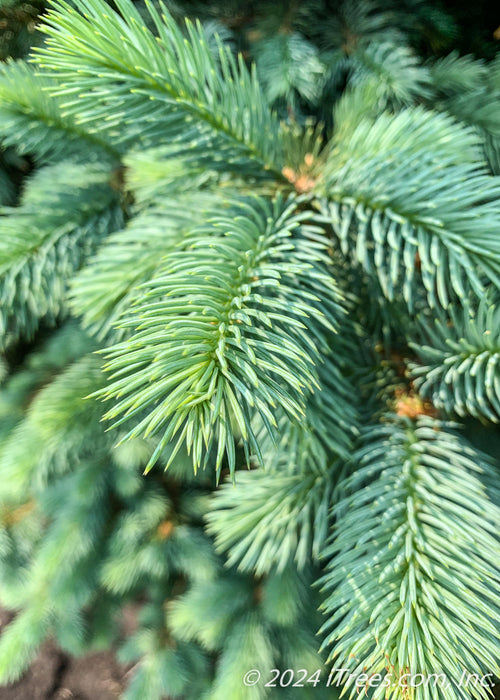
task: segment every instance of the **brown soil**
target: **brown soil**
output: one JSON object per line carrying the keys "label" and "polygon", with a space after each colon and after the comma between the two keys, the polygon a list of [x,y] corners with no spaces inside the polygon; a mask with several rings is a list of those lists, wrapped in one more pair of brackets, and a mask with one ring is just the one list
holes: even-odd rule
{"label": "brown soil", "polygon": [[[91,653],[79,658],[70,657],[56,647],[53,641],[49,640],[43,644],[35,660],[20,680],[8,686],[0,687],[0,700],[117,700],[127,684],[128,679],[127,674],[128,668],[119,663],[112,651],[107,651]],[[0,631],[13,617],[0,608]]]}
{"label": "brown soil", "polygon": [[81,658],[68,658],[48,641],[42,648],[36,659],[24,676],[17,682],[9,686],[0,687],[0,700],[117,700],[125,685],[125,669],[118,664],[112,652],[100,652],[87,655]]}

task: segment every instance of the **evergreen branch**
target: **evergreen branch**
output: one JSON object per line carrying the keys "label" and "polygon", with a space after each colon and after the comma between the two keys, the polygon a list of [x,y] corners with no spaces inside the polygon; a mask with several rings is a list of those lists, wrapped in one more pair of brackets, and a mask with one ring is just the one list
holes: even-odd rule
{"label": "evergreen branch", "polygon": [[161,18],[153,5],[149,5],[149,12],[158,34],[158,38],[146,28],[143,19],[130,0],[116,0],[121,16],[111,10],[104,0],[77,0],[75,4],[81,12],[77,12],[64,2],[55,2],[55,8],[46,15],[43,30],[49,37],[46,48],[37,50],[38,63],[65,82],[55,93],[71,100],[64,105],[67,113],[77,116],[78,121],[91,127],[105,115],[108,128],[115,131],[112,141],[129,138],[170,141],[174,138],[184,138],[186,123],[197,125],[231,145],[237,158],[244,156],[259,163],[264,170],[272,171],[281,180],[282,160],[278,124],[266,105],[254,71],[249,73],[241,57],[236,61],[229,50],[221,44],[218,64],[214,60],[201,25],[194,26],[186,19],[187,40],[163,4]]}
{"label": "evergreen branch", "polygon": [[[146,627],[140,629],[131,636],[120,650],[119,657],[122,662],[127,663],[141,661],[135,668],[131,681],[121,696],[122,700],[160,700],[165,697],[181,697],[186,700],[198,700],[202,695],[209,673],[209,663],[206,653],[195,644],[180,642],[165,643],[163,627],[158,630]],[[163,619],[161,607],[156,612],[159,619]]]}
{"label": "evergreen branch", "polygon": [[47,633],[50,623],[50,615],[48,610],[32,605],[30,609],[23,611],[8,627],[3,633],[0,642],[0,648],[2,655],[0,662],[0,678],[2,683],[15,681],[21,676],[35,656]]}
{"label": "evergreen branch", "polygon": [[[186,592],[170,603],[167,609],[167,626],[177,641],[199,643],[206,651],[218,653],[218,660],[210,696],[215,700],[222,700],[229,696],[235,700],[263,700],[269,695],[261,682],[249,688],[234,682],[236,678],[243,678],[251,658],[255,669],[304,667],[310,673],[322,667],[322,660],[318,653],[314,630],[317,614],[310,594],[309,579],[290,568],[280,574],[274,572],[260,581],[228,571],[222,572],[216,580],[205,583],[195,582]],[[309,686],[311,693],[301,689],[301,696],[308,698],[331,698],[331,689],[323,695],[320,686],[316,688]]]}
{"label": "evergreen branch", "polygon": [[66,638],[75,646],[83,634],[82,619],[77,612],[89,599],[94,591],[95,581],[85,573],[86,561],[93,553],[105,523],[104,515],[107,492],[105,485],[106,476],[102,463],[92,461],[81,463],[76,473],[67,475],[51,490],[42,497],[42,506],[45,516],[52,519],[26,573],[25,585],[17,591],[17,601],[24,609],[3,632],[0,638],[0,682],[4,683],[18,679],[33,658],[40,645],[57,623],[57,619],[64,619],[66,627]]}
{"label": "evergreen branch", "polygon": [[[377,100],[382,109],[388,106],[398,109],[413,103],[415,99],[421,99],[429,94],[430,80],[428,68],[424,66],[411,47],[405,34],[395,23],[395,13],[386,7],[378,6],[376,2],[343,2],[338,16],[330,26],[326,40],[333,45],[324,58],[328,64],[323,99],[327,104],[332,91],[338,97],[344,92],[346,81],[349,90],[368,82],[373,87]],[[399,19],[404,19],[404,8]]]}
{"label": "evergreen branch", "polygon": [[[5,493],[24,494],[30,489],[34,492],[41,491],[54,473],[61,475],[72,470],[80,457],[94,455],[111,444],[108,436],[102,434],[97,441],[95,430],[101,416],[100,406],[95,402],[84,401],[84,396],[103,386],[103,375],[96,357],[90,354],[77,360],[56,375],[54,379],[36,393],[19,424],[12,430],[2,446],[0,461],[3,479],[8,483]],[[38,447],[34,451],[33,443]]]}
{"label": "evergreen branch", "polygon": [[490,165],[492,171],[496,176],[500,174],[498,155],[500,148],[500,90],[494,92],[486,88],[474,90],[468,93],[451,96],[444,101],[442,107],[457,119],[471,126],[476,126],[483,137],[485,154]]}
{"label": "evergreen branch", "polygon": [[[326,635],[325,644],[334,645],[332,655],[338,668],[350,669],[354,673],[389,675],[390,687],[381,683],[373,691],[372,699],[412,697],[416,700],[454,700],[472,697],[489,698],[489,688],[458,685],[464,670],[474,673],[500,673],[498,658],[500,608],[498,602],[500,547],[497,531],[500,511],[488,498],[479,475],[493,476],[494,470],[487,457],[471,447],[445,424],[425,416],[420,416],[415,420],[390,416],[385,423],[364,430],[363,445],[354,456],[360,467],[344,484],[345,496],[335,508],[339,519],[334,538],[325,551],[329,560],[327,573],[321,580],[326,597],[322,607],[328,618],[322,629]],[[445,674],[447,680],[411,688],[399,683],[405,673]],[[352,678],[346,684],[352,698],[358,689]]]}
{"label": "evergreen branch", "polygon": [[[226,483],[216,493],[210,510],[207,515],[208,533],[214,535],[217,551],[226,554],[228,566],[237,566],[240,571],[253,573],[259,577],[275,568],[279,573],[292,563],[301,571],[309,564],[312,555],[316,560],[326,541],[328,526],[328,514],[338,471],[332,464],[329,472],[308,473],[280,471],[257,470],[238,473],[236,489]],[[283,468],[288,460],[287,455],[282,454]]]}
{"label": "evergreen branch", "polygon": [[74,272],[108,232],[119,227],[123,219],[117,193],[110,185],[110,172],[106,167],[95,165],[80,165],[65,162],[40,169],[28,182],[18,208],[4,208],[0,213],[0,297],[2,302],[0,316],[0,334],[5,344],[9,339],[7,334],[31,336],[42,316],[52,322],[64,311],[66,283]]}
{"label": "evergreen branch", "polygon": [[317,48],[300,34],[282,32],[263,39],[253,46],[253,51],[258,73],[262,83],[264,93],[271,104],[278,103],[282,100],[293,112],[298,106],[297,101],[301,99],[314,104],[320,99],[323,80],[324,66],[321,62]]}
{"label": "evergreen branch", "polygon": [[[225,163],[223,151],[219,151],[215,160],[211,153],[209,140],[199,140],[188,144],[175,144],[131,151],[123,159],[124,169],[125,189],[131,193],[137,210],[145,213],[146,207],[150,206],[158,210],[168,201],[170,216],[174,209],[174,202],[180,202],[174,214],[180,216],[196,215],[197,207],[194,201],[198,196],[201,208],[205,210],[210,196],[215,199],[214,189],[224,185],[225,171],[231,166]],[[203,193],[202,190],[210,190],[210,194]]]}
{"label": "evergreen branch", "polygon": [[5,145],[11,145],[24,154],[34,155],[41,162],[72,158],[87,159],[91,156],[102,159],[110,158],[114,160],[119,159],[120,151],[110,145],[108,139],[102,137],[97,133],[90,133],[78,125],[72,117],[62,115],[60,100],[49,94],[49,90],[54,90],[57,84],[52,80],[36,75],[31,67],[24,63],[18,62],[4,65],[0,71],[0,134]]}
{"label": "evergreen branch", "polygon": [[360,44],[371,42],[390,43],[399,44],[405,41],[405,34],[397,24],[394,13],[385,3],[381,3],[376,0],[344,0],[340,5],[338,13],[329,17],[328,32],[324,39],[336,48],[342,48],[346,54],[350,55],[356,48]]}
{"label": "evergreen branch", "polygon": [[259,576],[274,570],[280,572],[293,563],[298,570],[303,570],[313,560],[317,561],[328,534],[328,515],[335,487],[342,472],[342,462],[348,462],[357,430],[358,416],[353,404],[353,390],[338,365],[337,349],[333,349],[319,368],[320,392],[315,392],[307,401],[305,418],[298,425],[283,416],[278,424],[278,439],[273,443],[265,433],[261,438],[263,468],[239,473],[235,485],[225,484],[214,494],[206,519],[208,524],[207,531],[214,536],[217,550],[226,554],[227,564]]}
{"label": "evergreen branch", "polygon": [[269,202],[260,198],[234,204],[232,210],[196,230],[183,242],[181,250],[166,255],[161,275],[149,282],[138,308],[123,320],[122,326],[136,330],[130,339],[109,349],[107,368],[113,380],[102,396],[118,400],[107,414],[108,420],[123,416],[115,425],[141,413],[145,414],[127,437],[162,432],[163,436],[149,464],[150,468],[168,442],[177,434],[177,449],[185,441],[192,453],[195,469],[202,463],[203,446],[207,457],[214,440],[218,443],[216,469],[220,472],[223,454],[227,453],[231,474],[235,468],[234,439],[230,424],[233,419],[246,449],[259,455],[259,448],[251,423],[252,412],[258,412],[271,434],[275,425],[274,411],[278,407],[297,420],[303,415],[305,395],[318,386],[314,367],[325,344],[323,327],[331,328],[339,309],[336,287],[326,267],[325,240],[316,230],[299,224],[308,214],[295,214],[297,200]]}
{"label": "evergreen branch", "polygon": [[[0,453],[3,448],[4,442],[8,441],[12,431],[26,416],[27,409],[32,399],[52,376],[77,359],[95,349],[92,341],[86,334],[73,324],[66,324],[51,335],[49,339],[40,345],[35,353],[30,354],[21,367],[14,375],[10,374],[5,377],[0,377],[1,386],[0,391]],[[32,445],[30,436],[28,441],[30,450]]]}
{"label": "evergreen branch", "polygon": [[71,298],[72,308],[75,313],[83,316],[83,324],[100,338],[112,337],[118,340],[124,337],[125,329],[116,328],[122,313],[127,312],[144,292],[138,287],[152,278],[161,266],[164,256],[175,247],[195,224],[202,221],[208,209],[215,210],[216,197],[198,193],[163,200],[160,208],[145,209],[129,222],[127,228],[111,235],[99,249],[98,253],[78,274],[71,284]]}
{"label": "evergreen branch", "polygon": [[495,59],[488,65],[488,69],[486,77],[487,83],[491,90],[500,91],[500,58],[498,54]]}
{"label": "evergreen branch", "polygon": [[496,422],[500,422],[500,308],[491,299],[484,298],[476,309],[467,304],[464,308],[450,308],[448,316],[440,314],[432,327],[422,322],[419,342],[409,343],[419,357],[420,363],[410,363],[409,368],[417,389],[421,395],[430,399],[435,407],[462,416],[468,415]]}
{"label": "evergreen branch", "polygon": [[433,106],[446,111],[459,120],[478,129],[483,138],[485,155],[492,171],[496,175],[500,175],[500,84],[495,83],[495,62],[491,67],[480,60],[475,60],[469,56],[460,56],[455,52],[437,61],[430,67],[434,90],[439,100],[433,99]]}
{"label": "evergreen branch", "polygon": [[427,68],[421,65],[420,60],[409,46],[400,43],[386,42],[370,42],[360,44],[350,58],[350,74],[349,79],[352,86],[367,81],[376,86],[378,97],[397,107],[411,105],[417,98],[421,99],[430,93],[430,80]]}
{"label": "evergreen branch", "polygon": [[106,558],[102,566],[100,577],[102,586],[111,593],[121,595],[131,592],[139,592],[151,586],[154,581],[160,583],[166,579],[180,575],[189,580],[208,582],[216,575],[216,561],[212,545],[206,536],[199,529],[182,522],[184,517],[175,512],[171,501],[162,490],[148,485],[134,499],[134,504],[119,517],[111,534]]}
{"label": "evergreen branch", "polygon": [[447,116],[415,108],[405,110],[393,117],[383,114],[374,121],[367,119],[357,120],[352,131],[341,129],[339,141],[334,142],[323,180],[318,188],[328,199],[322,209],[330,220],[344,254],[349,253],[354,262],[361,264],[367,272],[378,277],[384,295],[391,300],[401,293],[409,306],[413,308],[417,284],[424,284],[430,306],[447,306],[453,294],[463,298],[471,287],[477,295],[484,292],[483,278],[488,278],[495,284],[500,284],[500,245],[497,233],[500,220],[500,179],[486,175],[486,169],[474,159],[478,142],[474,132],[459,125]]}
{"label": "evergreen branch", "polygon": [[429,71],[433,86],[435,91],[442,96],[460,95],[469,92],[474,92],[486,81],[488,74],[488,68],[484,61],[476,59],[469,55],[461,56],[456,50],[446,56],[436,60],[429,65]]}
{"label": "evergreen branch", "polygon": [[[361,158],[371,159],[379,155],[381,159],[401,160],[405,156],[427,155],[429,159],[443,158],[441,165],[444,170],[450,165],[478,164],[481,154],[481,143],[476,131],[458,123],[450,116],[427,110],[421,107],[415,107],[402,110],[397,116],[388,113],[374,114],[371,119],[360,120],[355,119],[350,130],[342,122],[348,120],[348,113],[346,109],[335,115],[337,130],[330,145],[330,155],[333,160],[325,175],[325,179],[333,177],[332,169],[335,165],[343,167],[352,159],[356,159],[356,166]],[[358,95],[359,103],[368,96],[362,90]],[[363,111],[360,103],[358,108],[354,110],[356,114]],[[408,161],[407,165],[414,169],[414,161]]]}

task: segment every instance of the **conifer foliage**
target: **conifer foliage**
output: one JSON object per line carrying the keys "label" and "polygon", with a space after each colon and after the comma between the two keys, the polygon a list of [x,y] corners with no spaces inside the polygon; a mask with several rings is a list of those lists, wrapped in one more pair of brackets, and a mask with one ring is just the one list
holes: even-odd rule
{"label": "conifer foliage", "polygon": [[[0,69],[0,475],[0,603],[16,613],[0,637],[0,683],[19,679],[48,635],[72,655],[114,646],[133,669],[123,700],[199,699],[334,698],[337,691],[376,699],[452,700],[489,697],[489,683],[463,682],[463,673],[482,679],[500,677],[500,309],[500,63],[452,51],[458,30],[451,17],[426,1],[341,3],[333,11],[322,1],[237,4],[51,0],[30,56],[5,60]],[[119,616],[129,602],[140,607],[136,631],[123,641]],[[262,675],[254,685],[243,682],[251,669]]]}

